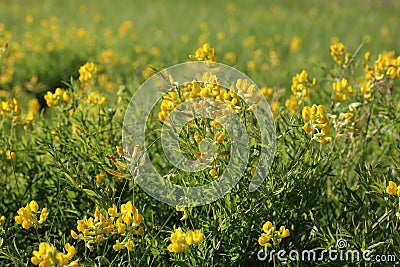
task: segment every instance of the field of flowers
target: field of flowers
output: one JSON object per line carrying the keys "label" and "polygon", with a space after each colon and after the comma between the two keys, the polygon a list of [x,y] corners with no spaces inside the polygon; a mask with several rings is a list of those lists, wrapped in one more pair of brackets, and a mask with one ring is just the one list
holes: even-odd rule
{"label": "field of flowers", "polygon": [[[395,266],[400,260],[400,34],[400,2],[395,0],[277,1],[105,1],[61,2],[56,0],[12,1],[0,0],[0,266],[376,266]],[[195,187],[214,182],[231,169],[231,159],[236,159],[237,138],[227,130],[227,113],[235,114],[249,135],[248,159],[236,183],[222,197],[204,205],[172,205],[156,199],[139,185],[141,180],[160,183],[140,170],[149,160],[163,179],[174,184]],[[221,63],[232,67],[247,75],[249,79],[235,79],[229,87],[222,86],[221,78],[207,71],[201,80],[175,81],[173,76],[164,77],[172,89],[164,92],[145,122],[144,145],[124,146],[126,110],[142,108],[141,103],[132,108],[129,103],[141,85],[159,71],[179,63],[203,63],[212,66]],[[223,104],[216,118],[193,118],[180,129],[176,150],[191,162],[213,161],[197,172],[180,169],[168,160],[160,136],[175,128],[168,116],[183,103],[192,103],[195,108],[202,105],[197,99]],[[269,104],[273,127],[274,154],[268,166],[262,166],[263,136],[264,130],[254,113],[263,99]],[[263,167],[262,182],[253,192],[248,185]],[[212,144],[215,149],[213,157],[208,156],[203,144]],[[302,259],[306,250],[315,250],[315,257],[308,255]],[[334,250],[337,258],[327,253]]]}

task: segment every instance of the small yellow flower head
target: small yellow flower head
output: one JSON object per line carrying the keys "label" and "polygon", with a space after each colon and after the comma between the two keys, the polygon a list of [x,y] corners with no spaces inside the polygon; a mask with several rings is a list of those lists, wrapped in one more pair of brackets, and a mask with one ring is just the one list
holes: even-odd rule
{"label": "small yellow flower head", "polygon": [[14,120],[16,120],[20,114],[21,112],[20,103],[17,99],[13,98],[14,99],[9,99],[1,102],[0,105],[0,114],[5,118],[10,118]]}
{"label": "small yellow flower head", "polygon": [[116,251],[118,251],[122,249],[123,247],[119,240],[116,240],[116,242],[113,246],[113,249]]}
{"label": "small yellow flower head", "polygon": [[96,74],[98,70],[98,68],[94,63],[90,62],[88,62],[79,68],[79,81],[83,83],[86,83],[91,81],[95,73]]}
{"label": "small yellow flower head", "polygon": [[271,237],[268,235],[264,233],[262,233],[258,240],[258,242],[261,246],[265,247],[265,246],[269,247],[272,245],[268,242],[271,240]]}
{"label": "small yellow flower head", "polygon": [[295,52],[299,50],[301,46],[302,41],[301,37],[297,36],[296,36],[294,37],[293,37],[290,43],[290,50],[291,52]]}
{"label": "small yellow flower head", "polygon": [[[287,237],[290,236],[290,231],[283,226],[281,226],[278,231],[269,220],[263,225],[262,229],[264,233],[262,233],[258,240],[258,243],[262,246],[270,247],[273,245],[277,245],[277,244],[281,243],[282,239]],[[272,240],[272,244],[271,243]]]}
{"label": "small yellow flower head", "polygon": [[133,251],[135,246],[134,243],[134,241],[132,240],[128,240],[128,241],[125,245],[126,249],[129,251]]}
{"label": "small yellow flower head", "polygon": [[103,50],[100,55],[100,62],[104,65],[115,65],[116,63],[115,56],[113,51],[109,49],[105,50]]}
{"label": "small yellow flower head", "polygon": [[9,151],[11,150],[6,150],[5,153],[5,157],[7,160],[11,160],[15,158],[16,156],[15,152]]}
{"label": "small yellow flower head", "polygon": [[299,101],[295,94],[294,96],[293,93],[285,102],[285,106],[287,107],[290,114],[296,114],[294,113],[298,112],[299,106]]}
{"label": "small yellow flower head", "polygon": [[71,230],[71,234],[72,238],[77,239],[79,238],[79,235],[73,230]]}
{"label": "small yellow flower head", "polygon": [[291,92],[292,90],[293,95],[295,95],[298,100],[299,104],[300,103],[304,100],[308,100],[309,96],[309,90],[314,87],[316,86],[316,79],[314,78],[310,81],[308,77],[308,73],[306,70],[302,70],[301,72],[295,75],[292,79]]}
{"label": "small yellow flower head", "polygon": [[76,253],[76,248],[67,243],[64,248],[67,252],[66,254],[58,251],[54,246],[49,244],[45,242],[39,244],[39,251],[33,251],[33,256],[31,259],[32,265],[47,266],[68,266],[78,266],[78,260],[68,263],[72,259]]}
{"label": "small yellow flower head", "polygon": [[344,44],[337,40],[336,40],[331,44],[330,49],[330,53],[335,62],[341,66],[345,65],[348,61],[348,57],[350,56],[347,56],[347,60],[345,60],[344,56],[345,52],[345,48]]}
{"label": "small yellow flower head", "polygon": [[218,173],[216,169],[215,168],[211,168],[213,169],[210,169],[209,174],[213,177],[217,177],[218,175]]}
{"label": "small yellow flower head", "polygon": [[104,178],[102,178],[106,175],[102,172],[100,172],[100,173],[96,175],[95,180],[96,178],[96,183],[98,184],[102,184],[104,182]]}
{"label": "small yellow flower head", "polygon": [[333,98],[337,101],[343,101],[347,100],[349,94],[351,94],[354,92],[353,87],[348,85],[348,82],[346,78],[342,78],[341,80],[335,81],[332,85],[333,90],[335,94]]}
{"label": "small yellow flower head", "polygon": [[268,233],[273,227],[272,223],[269,221],[268,221],[263,225],[262,230],[266,233]]}
{"label": "small yellow flower head", "polygon": [[60,105],[64,105],[72,101],[71,100],[71,99],[67,92],[66,93],[65,89],[59,88],[57,88],[54,93],[53,93],[49,91],[47,93],[44,97],[45,100],[47,105],[50,107],[58,106]]}
{"label": "small yellow flower head", "polygon": [[396,189],[398,189],[396,183],[392,181],[389,181],[389,185],[387,186],[386,191],[389,195],[396,195],[398,190]]}
{"label": "small yellow flower head", "polygon": [[216,58],[216,54],[213,48],[207,43],[206,42],[203,46],[197,49],[194,55],[189,55],[189,58],[193,60],[200,61],[217,62]]}
{"label": "small yellow flower head", "polygon": [[113,206],[114,207],[109,208],[108,211],[109,216],[114,217],[118,217],[118,213],[117,208],[114,203]]}
{"label": "small yellow flower head", "polygon": [[192,231],[193,239],[194,243],[199,243],[203,241],[204,240],[204,236],[201,230],[198,229],[196,230],[193,232]]}
{"label": "small yellow flower head", "polygon": [[0,219],[0,226],[4,226],[5,218],[5,216],[1,216]]}
{"label": "small yellow flower head", "polygon": [[281,236],[281,238],[284,238],[290,236],[290,232],[288,228],[287,230],[284,226],[281,226],[279,232],[280,230]]}
{"label": "small yellow flower head", "polygon": [[204,236],[201,230],[189,231],[186,234],[180,227],[174,231],[171,235],[171,242],[172,242],[167,248],[169,252],[179,253],[188,250],[191,245],[193,244],[202,242],[204,240]]}
{"label": "small yellow flower head", "polygon": [[312,107],[305,106],[302,111],[302,117],[305,122],[304,126],[302,128],[306,133],[312,135],[312,139],[317,141],[322,144],[327,144],[331,142],[331,137],[325,137],[329,132],[330,127],[329,126],[329,122],[327,118],[324,114],[324,107],[321,105],[317,106],[315,103]]}
{"label": "small yellow flower head", "polygon": [[46,220],[49,214],[49,213],[46,208],[43,208],[40,215],[40,219],[39,219],[38,223],[41,224]]}
{"label": "small yellow flower head", "polygon": [[98,92],[92,92],[88,94],[87,100],[88,104],[92,104],[101,105],[105,102],[105,97],[100,94],[102,93]]}
{"label": "small yellow flower head", "polygon": [[37,227],[38,227],[46,220],[48,216],[48,212],[46,208],[43,208],[40,214],[40,219],[38,222],[36,215],[37,212],[38,214],[39,206],[36,201],[32,200],[31,202],[24,207],[20,208],[17,213],[19,214],[15,217],[15,221],[17,224],[21,224],[24,229],[28,229],[32,227],[32,226]]}
{"label": "small yellow flower head", "polygon": [[223,142],[226,135],[225,132],[223,132],[219,134],[216,139],[218,143],[222,143]]}
{"label": "small yellow flower head", "polygon": [[116,150],[118,155],[122,157],[124,156],[124,152],[122,147],[118,146],[116,146]]}
{"label": "small yellow flower head", "polygon": [[197,144],[200,144],[202,140],[202,139],[201,135],[196,132],[194,135],[194,138]]}
{"label": "small yellow flower head", "polygon": [[370,51],[367,51],[364,55],[365,60],[370,61],[371,57],[370,59],[371,56]]}

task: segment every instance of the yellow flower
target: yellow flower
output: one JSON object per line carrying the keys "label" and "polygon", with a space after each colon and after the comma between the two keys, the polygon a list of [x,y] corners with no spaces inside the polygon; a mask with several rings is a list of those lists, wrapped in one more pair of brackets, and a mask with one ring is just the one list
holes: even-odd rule
{"label": "yellow flower", "polygon": [[219,134],[216,139],[218,143],[222,143],[223,142],[226,135],[225,132],[223,132]]}
{"label": "yellow flower", "polygon": [[40,215],[40,219],[39,219],[38,223],[41,224],[47,219],[49,213],[46,208],[43,208]]}
{"label": "yellow flower", "polygon": [[272,245],[268,242],[271,240],[271,237],[268,235],[264,233],[262,233],[258,240],[259,244],[264,247],[266,246],[269,247]]}
{"label": "yellow flower", "polygon": [[46,208],[43,208],[40,215],[40,219],[38,222],[36,215],[39,209],[39,207],[36,201],[32,200],[31,202],[24,207],[20,208],[17,212],[18,214],[15,218],[15,222],[18,224],[22,225],[23,229],[28,229],[32,227],[32,226],[37,227],[38,227],[46,220],[48,216],[48,212]]}
{"label": "yellow flower", "polygon": [[98,69],[98,68],[94,63],[90,62],[88,62],[79,68],[79,81],[83,83],[90,82],[95,74],[97,73]]}
{"label": "yellow flower", "polygon": [[352,86],[348,86],[348,82],[346,78],[342,78],[341,80],[335,81],[332,85],[335,95],[334,94],[334,99],[337,101],[347,100],[349,94],[352,94],[354,91]]}
{"label": "yellow flower", "polygon": [[273,227],[272,223],[269,221],[268,221],[263,225],[262,230],[266,233],[268,233]]}
{"label": "yellow flower", "polygon": [[[279,230],[276,230],[272,223],[268,221],[263,225],[262,229],[264,233],[262,233],[258,240],[258,243],[262,246],[271,247],[273,243],[273,245],[277,245],[277,244],[281,243],[282,239],[287,237],[290,236],[290,231],[283,226],[280,227]],[[272,240],[272,244],[270,243]]]}
{"label": "yellow flower", "polygon": [[122,147],[118,146],[116,146],[116,150],[118,155],[122,157],[124,156],[124,152]]}
{"label": "yellow flower", "polygon": [[105,101],[105,97],[100,94],[102,93],[96,92],[90,92],[87,99],[88,104],[93,104],[102,105]]}
{"label": "yellow flower", "polygon": [[197,144],[200,144],[202,140],[202,139],[201,135],[196,132],[194,135],[194,138]]}
{"label": "yellow flower", "polygon": [[312,134],[312,139],[316,140],[322,144],[327,144],[331,142],[331,137],[325,137],[329,132],[330,127],[329,126],[329,122],[327,118],[323,113],[325,108],[321,105],[317,106],[315,103],[311,108],[309,106],[305,106],[302,111],[302,117],[305,122],[304,126],[302,127],[304,131],[308,134]]}
{"label": "yellow flower", "polygon": [[125,245],[126,249],[129,251],[133,251],[134,249],[134,242],[133,240],[129,240]]}
{"label": "yellow flower", "polygon": [[74,230],[71,230],[71,234],[72,238],[77,239],[78,239],[79,236],[78,235]]}
{"label": "yellow flower", "polygon": [[20,103],[17,99],[13,98],[13,99],[6,100],[1,102],[0,105],[0,114],[5,118],[10,118],[14,120],[20,115],[21,111],[20,107]]}
{"label": "yellow flower", "polygon": [[213,177],[217,177],[218,175],[218,173],[216,169],[215,168],[211,168],[213,169],[210,169],[209,174]]}
{"label": "yellow flower", "polygon": [[398,190],[396,183],[392,181],[389,181],[389,185],[387,186],[386,191],[389,195],[396,195],[397,193],[397,188]]}
{"label": "yellow flower", "polygon": [[169,244],[167,248],[169,252],[179,253],[183,251],[185,251],[189,248],[188,247],[186,243],[181,243],[175,242],[177,243],[173,243]]}
{"label": "yellow flower", "polygon": [[117,211],[117,206],[116,208],[115,204],[113,204],[113,207],[109,208],[108,211],[109,216],[113,217],[117,217],[119,215]]}
{"label": "yellow flower", "polygon": [[122,234],[125,233],[126,229],[126,224],[124,224],[121,218],[118,218],[115,224],[116,229],[117,227],[117,232],[118,234]]}
{"label": "yellow flower", "polygon": [[295,52],[298,51],[301,45],[302,41],[301,37],[297,36],[296,36],[294,37],[293,37],[290,43],[290,50],[291,52]]}
{"label": "yellow flower", "polygon": [[343,66],[343,65],[348,62],[344,62],[344,60],[343,56],[345,51],[345,47],[344,44],[337,40],[336,40],[331,44],[330,48],[330,52],[332,57],[339,65]]}
{"label": "yellow flower", "polygon": [[203,241],[204,240],[204,236],[202,232],[202,231],[197,229],[197,231],[196,229],[193,233],[192,231],[193,239],[194,243],[199,243]]}
{"label": "yellow flower", "polygon": [[96,183],[98,184],[102,184],[104,181],[103,177],[106,175],[102,172],[100,172],[100,173],[96,175],[95,180],[96,178]]}
{"label": "yellow flower", "polygon": [[50,107],[67,104],[69,102],[71,102],[71,99],[67,92],[63,89],[61,88],[57,88],[54,93],[48,91],[44,97],[45,100],[47,105]]}
{"label": "yellow flower", "polygon": [[[33,251],[33,256],[31,259],[32,265],[38,265],[43,267],[48,266],[67,266],[68,263],[73,257],[76,253],[76,248],[67,243],[64,248],[67,252],[67,254],[58,251],[54,246],[49,244],[45,242],[39,244],[39,251]],[[78,266],[78,260],[74,260],[76,261],[71,262],[68,266]]]}
{"label": "yellow flower", "polygon": [[5,152],[5,156],[7,160],[11,160],[15,158],[16,156],[15,152],[9,151],[11,150],[6,150]]}
{"label": "yellow flower", "polygon": [[123,247],[119,240],[116,240],[116,242],[113,246],[113,249],[116,251],[118,251],[122,249]]}
{"label": "yellow flower", "polygon": [[194,55],[189,55],[189,58],[193,60],[200,61],[217,62],[216,59],[216,54],[213,48],[207,43],[206,42],[203,46],[197,49]]}
{"label": "yellow flower", "polygon": [[364,55],[365,60],[370,61],[370,55],[371,57],[370,51],[367,51]]}
{"label": "yellow flower", "polygon": [[290,236],[290,232],[288,228],[287,230],[284,226],[281,226],[279,232],[280,230],[281,236],[281,238],[284,238]]}
{"label": "yellow flower", "polygon": [[202,230],[188,231],[186,234],[180,227],[174,231],[171,235],[171,242],[172,242],[167,248],[169,252],[180,253],[180,252],[188,250],[189,246],[193,245],[191,244],[199,243],[204,240],[204,236],[201,231]]}
{"label": "yellow flower", "polygon": [[5,218],[5,216],[1,216],[0,219],[0,226],[4,226]]}
{"label": "yellow flower", "polygon": [[132,205],[132,204],[129,200],[126,204],[122,204],[121,207],[121,217],[124,222],[128,225],[132,224],[132,226],[138,226],[140,223],[142,219],[142,215],[138,213],[138,211],[136,207]]}
{"label": "yellow flower", "polygon": [[299,102],[300,103],[304,100],[308,100],[309,96],[309,91],[311,88],[316,86],[316,79],[314,78],[310,81],[308,77],[308,72],[304,70],[301,71],[301,72],[295,75],[292,79],[291,92],[295,95]]}
{"label": "yellow flower", "polygon": [[285,102],[285,106],[286,106],[291,114],[296,114],[294,113],[298,112],[299,107],[298,106],[299,101],[297,97],[295,97],[297,96],[292,94]]}
{"label": "yellow flower", "polygon": [[114,52],[112,50],[108,49],[109,50],[103,50],[100,55],[100,62],[104,65],[115,65],[116,61],[114,56]]}

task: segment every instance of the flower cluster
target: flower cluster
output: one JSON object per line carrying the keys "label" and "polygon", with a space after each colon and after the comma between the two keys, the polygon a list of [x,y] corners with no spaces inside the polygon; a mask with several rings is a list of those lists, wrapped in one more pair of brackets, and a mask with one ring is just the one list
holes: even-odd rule
{"label": "flower cluster", "polygon": [[348,80],[345,78],[340,79],[342,80],[338,80],[333,83],[332,86],[334,93],[334,97],[335,101],[343,101],[347,100],[349,94],[352,94],[354,91],[353,87],[350,85],[348,85]]}
{"label": "flower cluster", "polygon": [[[170,91],[164,95],[158,115],[159,120],[164,122],[172,110],[177,106],[185,101],[197,98],[203,98],[214,99],[224,103],[229,108],[239,114],[241,108],[238,96],[253,104],[247,109],[253,110],[262,97],[262,93],[260,93],[250,81],[238,79],[236,82],[235,87],[233,86],[229,89],[223,88],[217,81],[217,77],[206,71],[203,76],[204,82],[195,81],[183,83],[176,89],[180,92]],[[231,111],[221,109],[221,117]]]}
{"label": "flower cluster", "polygon": [[[16,156],[15,152],[8,150],[7,149],[4,153],[6,160],[11,160],[15,158]],[[0,156],[1,154],[2,156],[3,152],[0,148]]]}
{"label": "flower cluster", "polygon": [[98,67],[92,62],[87,62],[87,63],[80,67],[78,71],[80,76],[79,77],[79,81],[83,83],[86,83],[91,81],[95,73],[96,74],[98,70]]}
{"label": "flower cluster", "polygon": [[105,97],[100,94],[102,93],[96,92],[90,92],[87,98],[87,102],[90,104],[94,104],[101,105],[104,103],[105,99]]}
{"label": "flower cluster", "polygon": [[167,248],[169,252],[179,253],[185,251],[187,251],[192,244],[200,243],[204,238],[204,236],[201,230],[189,231],[185,233],[180,227],[174,231],[171,235],[171,244],[169,244]]}
{"label": "flower cluster", "polygon": [[[268,221],[263,225],[262,229],[264,233],[262,233],[258,240],[258,242],[261,246],[265,247],[270,247],[273,245],[275,246],[281,243],[282,239],[287,237],[290,236],[290,231],[283,226],[281,226],[277,231],[270,221]],[[270,243],[272,240],[272,244]]]}
{"label": "flower cluster", "polygon": [[39,220],[37,220],[37,216],[35,215],[39,213],[39,206],[37,202],[33,200],[28,204],[27,203],[26,207],[22,207],[17,211],[18,215],[14,218],[16,223],[22,225],[23,229],[28,229],[32,227],[33,225],[36,229],[37,228],[47,219],[49,213],[48,212],[46,208],[41,209]]}
{"label": "flower cluster", "polygon": [[57,88],[54,93],[53,93],[49,91],[47,93],[44,97],[45,100],[47,105],[50,107],[52,107],[66,104],[69,102],[71,102],[71,99],[66,90],[61,88]]}
{"label": "flower cluster", "polygon": [[334,39],[330,47],[330,53],[335,62],[341,66],[343,66],[349,63],[351,57],[350,53],[345,53],[346,48],[345,47],[343,43],[336,39]]}
{"label": "flower cluster", "polygon": [[308,101],[309,97],[309,93],[310,89],[316,86],[316,80],[314,77],[311,81],[308,76],[308,72],[306,70],[302,70],[301,72],[295,75],[292,79],[292,83],[291,88],[292,94],[290,98],[286,101],[285,106],[289,108],[290,113],[293,114],[298,110],[298,106],[305,101]]}
{"label": "flower cluster", "polygon": [[37,98],[34,98],[30,100],[28,104],[28,113],[26,117],[27,122],[28,121],[31,121],[35,119],[37,114],[40,109],[40,104]]}
{"label": "flower cluster", "polygon": [[213,62],[217,62],[216,58],[216,54],[213,48],[207,43],[206,43],[201,47],[199,47],[196,51],[194,55],[189,55],[190,59],[198,61],[204,61]]}
{"label": "flower cluster", "polygon": [[76,248],[68,243],[64,247],[66,254],[58,251],[54,246],[50,244],[42,241],[39,245],[39,251],[33,251],[33,256],[31,259],[32,265],[38,265],[42,267],[61,266],[76,267],[78,266],[78,260],[68,263],[74,256],[76,253]]}
{"label": "flower cluster", "polygon": [[[365,77],[365,81],[361,85],[361,91],[365,99],[371,98],[372,94],[375,90],[375,88],[385,85],[387,81],[393,81],[400,78],[400,56],[395,57],[395,51],[387,51],[379,55],[372,67],[368,64],[364,64]],[[368,51],[365,56],[366,60],[370,60],[370,55]]]}
{"label": "flower cluster", "polygon": [[298,98],[296,99],[301,99],[308,100],[309,92],[310,88],[315,87],[316,85],[316,79],[314,78],[310,81],[308,77],[308,72],[304,70],[301,71],[301,72],[295,75],[292,79],[291,92]]}
{"label": "flower cluster", "polygon": [[0,109],[0,114],[5,118],[11,118],[16,121],[21,112],[20,103],[17,99],[13,98],[14,99],[9,99],[1,102]]}
{"label": "flower cluster", "polygon": [[93,217],[87,218],[77,221],[77,229],[80,234],[78,234],[73,230],[71,230],[71,236],[75,239],[81,239],[85,241],[87,247],[92,251],[94,250],[93,244],[97,243],[106,239],[108,235],[120,235],[125,236],[124,240],[121,243],[118,239],[113,247],[116,252],[124,247],[129,250],[134,250],[134,242],[132,238],[133,234],[139,235],[143,234],[144,230],[143,227],[139,227],[143,217],[138,211],[136,207],[135,208],[130,201],[121,205],[120,213],[115,205],[108,209],[108,219],[102,214],[97,207]]}
{"label": "flower cluster", "polygon": [[391,181],[389,181],[389,185],[387,186],[386,191],[389,195],[398,195],[400,198],[400,184],[398,187],[397,184],[395,182]]}
{"label": "flower cluster", "polygon": [[312,139],[316,140],[322,144],[327,144],[331,142],[331,137],[325,137],[329,132],[330,127],[329,126],[329,122],[327,118],[323,113],[325,108],[321,105],[317,105],[315,104],[311,107],[305,106],[302,111],[302,118],[306,121],[303,127],[302,127],[304,131],[308,134],[312,134]]}

